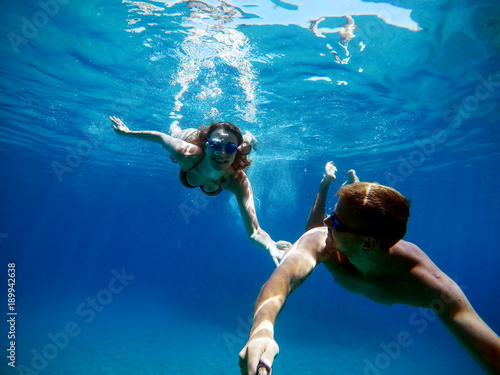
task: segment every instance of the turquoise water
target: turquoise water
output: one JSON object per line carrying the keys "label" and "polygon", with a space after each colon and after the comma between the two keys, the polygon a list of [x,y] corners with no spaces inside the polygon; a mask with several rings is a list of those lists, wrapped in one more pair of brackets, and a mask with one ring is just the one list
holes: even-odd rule
{"label": "turquoise water", "polygon": [[[174,119],[185,129],[223,119],[255,134],[259,144],[248,172],[254,192],[260,225],[276,240],[295,241],[301,235],[326,162],[333,159],[339,170],[339,181],[353,167],[361,178],[393,186],[412,199],[412,214],[406,239],[420,246],[436,264],[462,287],[478,313],[498,333],[500,320],[497,232],[499,220],[500,103],[500,8],[497,1],[400,1],[372,3],[357,1],[290,2],[257,0],[249,2],[119,1],[21,1],[4,5],[0,25],[0,162],[2,167],[0,229],[1,295],[7,301],[7,264],[16,263],[16,368],[9,367],[5,355],[0,363],[0,374],[238,374],[238,352],[246,342],[254,299],[274,268],[272,260],[248,242],[234,199],[226,192],[211,198],[179,185],[177,168],[159,146],[116,136],[107,117],[117,115],[133,129],[167,130]],[[482,374],[478,366],[465,354],[433,316],[412,307],[379,305],[340,289],[321,266],[305,284],[292,295],[277,322],[276,336],[281,352],[276,360],[274,374]],[[4,321],[0,342],[8,350],[10,324]],[[330,192],[327,210],[334,208],[336,184]],[[349,35],[349,15],[357,28]],[[403,334],[405,345],[396,350]],[[8,304],[2,301],[6,321]],[[182,216],[188,206],[192,215]]]}

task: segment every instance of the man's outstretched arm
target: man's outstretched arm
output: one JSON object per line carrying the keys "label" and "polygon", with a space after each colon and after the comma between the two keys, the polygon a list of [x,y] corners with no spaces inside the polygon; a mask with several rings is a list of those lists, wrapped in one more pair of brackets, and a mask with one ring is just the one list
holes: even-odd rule
{"label": "man's outstretched arm", "polygon": [[461,289],[456,283],[443,273],[439,273],[437,278],[436,274],[424,277],[425,282],[434,296],[429,306],[454,338],[473,359],[489,374],[500,375],[500,338],[482,319],[476,312]]}
{"label": "man's outstretched arm", "polygon": [[274,339],[274,325],[277,317],[291,292],[297,288],[312,272],[318,263],[314,251],[314,243],[311,239],[311,234],[305,233],[285,255],[281,264],[274,272],[262,288],[256,302],[254,311],[253,322],[248,342],[240,353],[240,367],[242,375],[259,375],[270,374],[274,359],[280,349]]}
{"label": "man's outstretched arm", "polygon": [[[476,312],[462,292],[462,296],[455,303],[448,306],[444,313],[438,314],[441,321],[448,330],[457,341],[474,360],[489,374],[500,375],[500,338],[482,319]],[[455,287],[461,292],[460,287]]]}

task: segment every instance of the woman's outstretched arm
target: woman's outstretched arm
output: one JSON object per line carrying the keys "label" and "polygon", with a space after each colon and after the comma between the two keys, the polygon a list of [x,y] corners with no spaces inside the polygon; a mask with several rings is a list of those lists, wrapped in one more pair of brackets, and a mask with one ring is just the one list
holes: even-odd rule
{"label": "woman's outstretched arm", "polygon": [[162,145],[166,150],[176,158],[180,158],[184,156],[191,156],[200,153],[200,147],[171,136],[167,134],[155,131],[131,131],[123,122],[120,118],[114,116],[110,116],[110,120],[112,121],[112,125],[116,133],[120,135],[144,140]]}
{"label": "woman's outstretched arm", "polygon": [[236,196],[241,216],[243,220],[247,234],[252,243],[258,247],[269,252],[277,267],[285,251],[293,245],[289,242],[285,241],[275,241],[270,237],[268,233],[261,228],[258,221],[255,209],[253,193],[249,179],[243,171],[238,171],[227,189],[230,191]]}

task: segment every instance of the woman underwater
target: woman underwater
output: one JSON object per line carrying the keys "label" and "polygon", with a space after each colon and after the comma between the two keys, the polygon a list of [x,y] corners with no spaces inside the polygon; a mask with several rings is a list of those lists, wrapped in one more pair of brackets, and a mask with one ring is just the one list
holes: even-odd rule
{"label": "woman underwater", "polygon": [[254,245],[269,252],[277,267],[285,251],[292,245],[287,241],[274,241],[259,225],[255,209],[252,188],[245,170],[252,162],[246,158],[252,147],[249,141],[244,139],[238,127],[228,122],[215,122],[199,131],[195,129],[187,129],[182,132],[175,121],[172,125],[170,131],[171,135],[155,131],[131,131],[118,117],[110,116],[116,134],[140,139],[160,144],[168,151],[177,162],[181,168],[179,176],[182,184],[189,188],[199,187],[206,194],[213,197],[226,189],[235,195],[248,237]]}

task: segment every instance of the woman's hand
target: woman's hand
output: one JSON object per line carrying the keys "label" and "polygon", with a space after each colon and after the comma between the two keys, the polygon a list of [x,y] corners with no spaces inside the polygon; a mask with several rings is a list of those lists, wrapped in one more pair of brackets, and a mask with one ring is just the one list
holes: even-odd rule
{"label": "woman's hand", "polygon": [[274,261],[276,265],[276,267],[279,267],[280,262],[283,257],[285,252],[290,248],[293,246],[290,242],[280,240],[280,241],[275,242],[268,246],[268,250]]}
{"label": "woman's hand", "polygon": [[114,116],[110,116],[110,120],[112,121],[112,125],[116,133],[120,135],[124,135],[130,132],[129,128],[122,122],[122,120]]}

